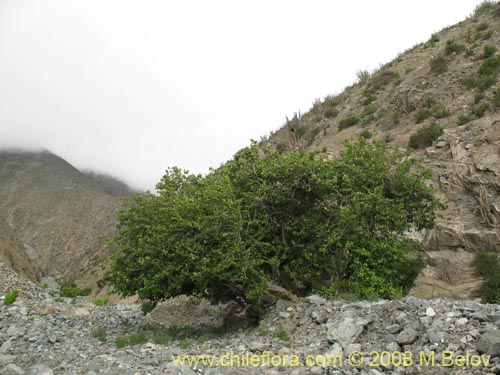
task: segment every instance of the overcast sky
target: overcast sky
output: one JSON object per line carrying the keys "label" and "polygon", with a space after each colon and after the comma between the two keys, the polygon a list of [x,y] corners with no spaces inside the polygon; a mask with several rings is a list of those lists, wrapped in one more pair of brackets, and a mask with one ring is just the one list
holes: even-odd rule
{"label": "overcast sky", "polygon": [[0,0],[0,147],[45,148],[63,157],[75,166],[112,174],[139,188],[152,189],[167,167],[175,165],[201,174],[229,159],[239,149],[282,125],[295,112],[308,110],[315,99],[339,92],[355,80],[357,69],[372,70],[414,45],[427,39],[434,33],[469,16],[480,0],[363,1],[307,0],[228,1],[210,0],[175,1],[165,0]]}

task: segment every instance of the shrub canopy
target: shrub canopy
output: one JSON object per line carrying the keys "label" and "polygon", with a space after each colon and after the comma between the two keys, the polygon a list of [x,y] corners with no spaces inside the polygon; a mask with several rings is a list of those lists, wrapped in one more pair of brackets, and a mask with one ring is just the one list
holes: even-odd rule
{"label": "shrub canopy", "polygon": [[157,185],[157,194],[147,193],[128,198],[118,214],[118,233],[111,242],[115,252],[105,278],[124,297],[136,294],[153,302],[183,294],[220,300],[228,298],[257,309],[288,293],[300,294],[321,290],[336,294],[354,291],[361,297],[398,295],[415,277],[415,254],[419,244],[403,236],[406,231],[434,227],[435,209],[441,206],[424,182],[430,176],[402,153],[389,151],[383,142],[368,143],[362,139],[354,143],[347,143],[337,159],[328,160],[316,153],[295,151],[285,154],[274,151],[262,151],[256,143],[238,152],[232,160],[205,176],[190,174],[177,168],[169,169]]}

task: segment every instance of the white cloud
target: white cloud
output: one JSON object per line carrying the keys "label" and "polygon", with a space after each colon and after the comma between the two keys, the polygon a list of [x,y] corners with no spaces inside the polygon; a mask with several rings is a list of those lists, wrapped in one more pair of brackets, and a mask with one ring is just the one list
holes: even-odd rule
{"label": "white cloud", "polygon": [[0,145],[48,148],[79,167],[90,168],[114,174],[137,186],[152,188],[168,166],[178,165],[196,172],[206,172],[210,166],[218,166],[240,148],[281,125],[286,117],[299,110],[306,111],[316,98],[340,91],[354,80],[356,70],[373,69],[415,44],[429,38],[431,33],[465,18],[480,1],[370,1],[342,2],[322,0],[300,1],[215,1],[47,0],[3,0],[0,5]]}

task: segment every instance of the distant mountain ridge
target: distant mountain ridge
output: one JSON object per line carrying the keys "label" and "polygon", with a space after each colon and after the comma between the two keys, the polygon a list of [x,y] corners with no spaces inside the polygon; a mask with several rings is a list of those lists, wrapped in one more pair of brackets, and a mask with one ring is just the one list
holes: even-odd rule
{"label": "distant mountain ridge", "polygon": [[63,159],[47,151],[37,152],[5,151],[0,151],[0,224],[5,223],[0,228],[0,255],[4,260],[10,257],[16,261],[11,262],[13,268],[33,279],[33,274],[53,276],[63,281],[80,280],[84,283],[91,284],[97,279],[100,271],[99,262],[106,257],[105,241],[114,233],[116,221],[115,212],[120,203],[117,197],[122,194],[129,195],[134,192],[123,183],[110,177],[87,172],[83,173]]}

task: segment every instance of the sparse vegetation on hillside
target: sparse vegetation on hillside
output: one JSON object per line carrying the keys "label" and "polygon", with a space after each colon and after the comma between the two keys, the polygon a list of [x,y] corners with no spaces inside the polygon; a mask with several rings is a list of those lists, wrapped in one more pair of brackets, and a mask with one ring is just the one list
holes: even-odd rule
{"label": "sparse vegetation on hillside", "polygon": [[430,71],[436,75],[439,75],[444,73],[448,71],[448,59],[444,56],[438,56],[434,58],[433,58],[430,63]]}
{"label": "sparse vegetation on hillside", "polygon": [[355,125],[359,123],[360,119],[356,116],[352,116],[341,120],[339,123],[338,127],[339,131],[350,127]]}

